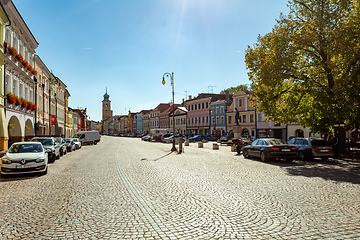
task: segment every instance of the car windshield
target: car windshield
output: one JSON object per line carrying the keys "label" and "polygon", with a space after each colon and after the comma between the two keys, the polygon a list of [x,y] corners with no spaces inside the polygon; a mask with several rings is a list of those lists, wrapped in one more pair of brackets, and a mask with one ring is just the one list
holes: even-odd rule
{"label": "car windshield", "polygon": [[9,150],[9,153],[33,153],[42,152],[43,150],[41,145],[39,144],[15,144],[11,146]]}
{"label": "car windshield", "polygon": [[43,146],[44,145],[54,145],[52,143],[52,139],[36,139],[33,141],[41,142]]}
{"label": "car windshield", "polygon": [[61,138],[56,138],[56,139],[60,144],[62,142]]}
{"label": "car windshield", "polygon": [[329,146],[329,143],[327,141],[320,139],[318,140],[311,140],[311,144],[314,146]]}
{"label": "car windshield", "polygon": [[281,139],[269,139],[265,140],[269,145],[288,145],[288,143]]}
{"label": "car windshield", "polygon": [[78,139],[73,139],[74,142],[78,142]]}
{"label": "car windshield", "polygon": [[75,138],[79,138],[80,136],[80,134],[78,133],[73,136]]}
{"label": "car windshield", "polygon": [[64,139],[66,143],[71,143],[71,139]]}

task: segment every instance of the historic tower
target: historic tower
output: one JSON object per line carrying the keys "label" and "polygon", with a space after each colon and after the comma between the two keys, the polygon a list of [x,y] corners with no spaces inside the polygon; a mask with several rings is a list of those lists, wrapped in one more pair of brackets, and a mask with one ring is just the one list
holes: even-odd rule
{"label": "historic tower", "polygon": [[113,113],[110,106],[111,101],[109,99],[109,95],[107,94],[107,90],[106,88],[106,93],[102,96],[104,96],[104,98],[102,102],[102,128],[103,126],[102,132],[105,132],[108,128],[110,118],[112,118],[113,114]]}
{"label": "historic tower", "polygon": [[109,99],[109,95],[107,94],[107,90],[106,88],[106,93],[102,96],[104,96],[104,98],[102,102],[102,121],[104,121],[111,117],[112,117],[112,111],[110,105],[111,101]]}

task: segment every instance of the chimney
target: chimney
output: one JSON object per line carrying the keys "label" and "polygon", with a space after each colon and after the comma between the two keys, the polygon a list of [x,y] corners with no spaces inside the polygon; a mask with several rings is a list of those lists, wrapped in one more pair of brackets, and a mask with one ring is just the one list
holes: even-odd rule
{"label": "chimney", "polygon": [[193,99],[192,98],[192,95],[189,95],[189,100]]}

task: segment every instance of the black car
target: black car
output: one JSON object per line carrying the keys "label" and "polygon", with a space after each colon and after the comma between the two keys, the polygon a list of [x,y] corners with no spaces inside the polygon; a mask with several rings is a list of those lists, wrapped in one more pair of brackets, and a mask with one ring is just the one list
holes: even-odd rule
{"label": "black car", "polygon": [[76,149],[76,145],[73,139],[71,138],[65,138],[64,140],[66,144],[67,150],[69,152],[75,151]]}
{"label": "black car", "polygon": [[56,140],[60,145],[60,156],[62,156],[66,154],[67,152],[67,148],[66,143],[63,138],[55,138]]}
{"label": "black car", "polygon": [[292,138],[292,139],[288,141],[288,143],[296,147],[296,148],[298,152],[298,158],[303,161],[306,160],[310,160],[314,158],[321,158],[322,160],[326,160],[330,157],[333,157],[333,151],[332,147],[328,142],[321,138],[317,138],[311,137],[309,138]]}
{"label": "black car", "polygon": [[30,141],[37,142],[41,142],[45,150],[48,154],[48,161],[51,163],[55,161],[55,159],[59,159],[60,157],[60,144],[57,142],[55,138],[51,137],[35,137],[30,140]]}
{"label": "black car", "polygon": [[264,161],[279,159],[284,159],[290,162],[296,158],[297,154],[296,147],[292,146],[283,140],[274,138],[260,138],[252,142],[251,145],[245,146],[243,149],[243,154],[245,158],[253,157],[257,157]]}

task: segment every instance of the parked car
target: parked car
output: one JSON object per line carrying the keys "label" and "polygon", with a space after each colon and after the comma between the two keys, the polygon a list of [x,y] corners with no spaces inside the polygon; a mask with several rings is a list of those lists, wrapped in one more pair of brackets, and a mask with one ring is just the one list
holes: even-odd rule
{"label": "parked car", "polygon": [[101,140],[100,133],[97,131],[79,131],[81,132],[77,132],[73,137],[74,138],[78,138],[82,145],[85,144],[92,144],[96,145]]}
{"label": "parked car", "polygon": [[165,134],[161,135],[161,136],[159,141],[164,142],[166,142],[165,139],[172,136],[172,134]]}
{"label": "parked car", "polygon": [[148,135],[144,135],[141,139],[145,141],[149,141],[150,137],[150,134],[146,134]]}
{"label": "parked car", "polygon": [[205,135],[196,135],[194,136],[189,138],[189,141],[192,142],[200,141],[205,140],[209,140],[210,138],[209,136]]}
{"label": "parked car", "polygon": [[[171,136],[166,138],[162,141],[168,143],[172,143],[173,141],[173,136]],[[175,135],[175,143],[178,143],[179,141],[179,137],[180,139],[179,135]],[[183,137],[182,140],[183,143],[185,141]]]}
{"label": "parked car", "polygon": [[65,138],[64,140],[66,144],[67,151],[70,152],[75,151],[76,149],[76,145],[73,139],[71,138]]}
{"label": "parked car", "polygon": [[1,158],[0,165],[1,168],[0,173],[2,175],[18,174],[31,173],[39,173],[46,174],[48,169],[48,155],[45,150],[42,144],[38,142],[17,142],[13,143],[5,155]]}
{"label": "parked car", "polygon": [[251,145],[245,146],[243,149],[243,154],[245,158],[253,157],[257,157],[261,159],[261,160],[265,162],[269,160],[281,159],[285,159],[285,160],[290,162],[294,160],[297,156],[297,152],[295,147],[280,139],[272,138],[260,138],[253,141]]}
{"label": "parked car", "polygon": [[60,157],[60,145],[56,140],[55,138],[51,137],[35,137],[30,140],[33,142],[40,142],[43,146],[48,154],[48,162],[51,163],[55,161],[55,159],[59,159]]}
{"label": "parked car", "polygon": [[303,161],[306,160],[310,160],[314,158],[321,158],[322,160],[326,160],[330,157],[333,157],[333,151],[332,147],[328,142],[321,138],[316,138],[312,137],[308,138],[300,138],[296,137],[298,138],[292,138],[292,139],[288,141],[288,143],[296,147],[296,148],[298,152],[298,158]]}
{"label": "parked car", "polygon": [[229,140],[232,140],[232,138],[228,136],[223,136],[221,137],[220,138],[220,144],[224,144],[231,145],[232,143],[233,142]]}
{"label": "parked car", "polygon": [[66,143],[63,138],[55,138],[56,140],[60,145],[60,156],[62,156],[66,154],[67,154],[67,148]]}
{"label": "parked car", "polygon": [[81,143],[78,138],[72,138],[76,146],[76,149],[80,149],[82,145],[81,144]]}

